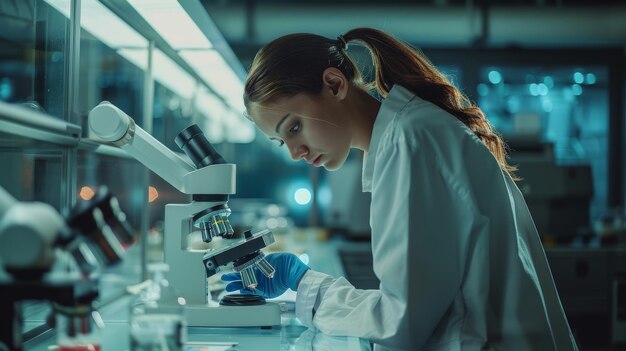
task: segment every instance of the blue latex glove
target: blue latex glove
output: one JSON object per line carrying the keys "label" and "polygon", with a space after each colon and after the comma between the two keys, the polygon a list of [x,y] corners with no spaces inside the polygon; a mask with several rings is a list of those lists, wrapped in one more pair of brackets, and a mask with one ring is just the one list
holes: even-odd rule
{"label": "blue latex glove", "polygon": [[224,281],[231,282],[225,287],[226,291],[230,292],[238,290],[243,294],[259,294],[266,298],[273,298],[281,295],[289,288],[294,291],[296,291],[300,281],[303,276],[310,268],[299,259],[296,255],[289,253],[274,253],[266,256],[265,259],[275,268],[275,272],[272,278],[267,277],[257,269],[255,269],[256,278],[258,282],[256,289],[244,289],[239,272],[225,274],[220,278]]}

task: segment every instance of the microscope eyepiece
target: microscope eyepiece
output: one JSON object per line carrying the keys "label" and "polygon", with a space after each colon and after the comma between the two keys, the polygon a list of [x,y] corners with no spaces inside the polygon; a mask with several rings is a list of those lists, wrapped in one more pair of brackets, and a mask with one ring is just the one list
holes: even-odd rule
{"label": "microscope eyepiece", "polygon": [[201,129],[195,124],[193,124],[180,132],[175,138],[175,142],[195,164],[199,168],[205,167],[214,164],[223,164],[227,163],[217,151],[213,147],[204,135]]}

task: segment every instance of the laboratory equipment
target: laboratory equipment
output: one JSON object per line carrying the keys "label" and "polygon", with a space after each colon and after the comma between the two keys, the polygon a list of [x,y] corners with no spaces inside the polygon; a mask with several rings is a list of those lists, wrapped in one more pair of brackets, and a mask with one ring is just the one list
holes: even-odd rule
{"label": "laboratory equipment", "polygon": [[[215,151],[198,126],[193,125],[181,131],[174,141],[186,154],[192,163],[170,150],[141,128],[127,115],[109,102],[102,102],[89,112],[89,126],[92,136],[102,141],[108,142],[121,148],[180,191],[192,195],[192,202],[187,204],[166,204],[165,209],[164,248],[164,261],[171,267],[166,277],[172,285],[186,300],[186,317],[188,326],[238,327],[255,326],[267,327],[280,325],[280,308],[276,303],[265,302],[262,298],[250,296],[250,304],[231,306],[217,304],[211,298],[206,279],[220,271],[220,267],[234,263],[236,269],[263,269],[270,274],[271,270],[263,261],[260,250],[274,242],[273,234],[267,230],[254,233],[248,232],[242,237],[235,237],[233,229],[228,218],[232,212],[227,203],[230,195],[235,193],[236,166],[228,163]],[[188,246],[189,237],[200,233],[203,242],[208,243],[205,248],[199,249]]]}
{"label": "laboratory equipment", "polygon": [[[51,205],[37,202],[19,202],[0,186],[0,258],[8,276],[0,279],[0,343],[0,349],[22,350],[22,302],[26,300],[45,300],[50,302],[57,317],[57,331],[59,347],[68,350],[84,347],[98,348],[94,327],[101,321],[93,303],[98,297],[98,276],[96,270],[97,266],[109,266],[123,259],[126,248],[134,242],[135,236],[116,200],[105,187],[100,188],[95,196],[90,201],[77,205],[67,218],[62,217]],[[57,256],[56,250],[69,253],[76,263],[75,270],[51,270]]]}
{"label": "laboratory equipment", "polygon": [[163,273],[170,269],[165,263],[153,263],[148,265],[148,270],[151,274],[150,283],[131,304],[130,315],[130,351],[149,351],[158,350],[181,351],[186,341],[186,323],[184,315],[184,299],[180,298],[176,292],[165,278]]}

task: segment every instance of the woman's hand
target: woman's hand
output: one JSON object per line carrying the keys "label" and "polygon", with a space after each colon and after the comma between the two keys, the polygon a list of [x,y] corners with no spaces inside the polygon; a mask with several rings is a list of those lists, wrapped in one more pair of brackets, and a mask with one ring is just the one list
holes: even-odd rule
{"label": "woman's hand", "polygon": [[229,292],[239,290],[243,294],[259,294],[266,298],[273,298],[281,295],[288,289],[296,291],[300,281],[306,272],[310,268],[299,259],[296,255],[289,253],[274,253],[266,256],[265,259],[274,267],[275,272],[272,278],[268,278],[261,272],[255,268],[256,277],[258,284],[255,289],[244,289],[239,272],[223,274],[221,280],[230,282],[224,289]]}

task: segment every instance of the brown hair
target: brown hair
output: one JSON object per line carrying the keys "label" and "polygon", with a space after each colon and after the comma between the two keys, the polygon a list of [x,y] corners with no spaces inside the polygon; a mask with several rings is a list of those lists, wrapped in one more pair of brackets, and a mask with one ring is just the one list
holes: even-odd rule
{"label": "brown hair", "polygon": [[513,179],[517,179],[514,174],[516,167],[508,164],[506,146],[503,140],[494,130],[482,111],[454,86],[449,81],[421,52],[385,33],[379,30],[368,28],[358,28],[349,31],[335,40],[312,34],[292,34],[281,37],[273,41],[260,50],[254,58],[245,86],[244,102],[248,110],[252,102],[268,102],[277,98],[290,97],[300,93],[319,95],[323,85],[321,78],[324,70],[329,67],[337,67],[353,85],[366,89],[367,87],[361,80],[361,75],[357,67],[345,51],[345,43],[352,41],[360,41],[369,48],[372,58],[375,71],[375,81],[371,83],[381,96],[385,97],[394,85],[398,84],[410,90],[421,98],[434,104],[453,115],[475,133],[496,158],[502,170],[509,174]]}

